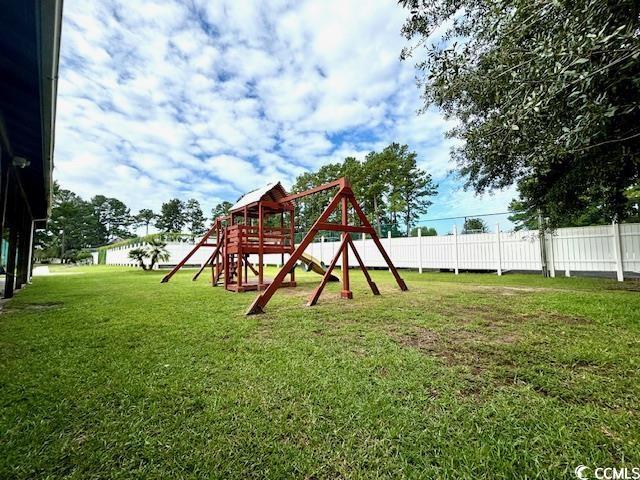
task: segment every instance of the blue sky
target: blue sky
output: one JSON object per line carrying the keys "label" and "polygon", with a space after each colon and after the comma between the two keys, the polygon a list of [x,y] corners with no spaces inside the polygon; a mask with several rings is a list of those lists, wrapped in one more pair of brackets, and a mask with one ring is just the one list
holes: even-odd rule
{"label": "blue sky", "polygon": [[[399,33],[406,13],[392,0],[227,1],[187,0],[86,2],[81,0],[65,0],[59,88],[54,176],[61,184],[87,198],[99,193],[119,198],[135,211],[145,207],[158,211],[162,202],[174,197],[199,199],[206,213],[221,200],[233,201],[241,194],[267,182],[279,180],[289,187],[296,175],[351,155],[359,158],[394,141],[406,143],[419,154],[419,163],[442,185],[428,218],[504,211],[514,191],[499,192],[479,198],[461,189],[462,181],[448,174],[454,167],[448,154],[452,143],[443,137],[450,124],[435,110],[417,116],[421,103],[412,63],[399,61],[399,53],[405,42]],[[444,222],[438,229],[443,233],[452,222]]]}

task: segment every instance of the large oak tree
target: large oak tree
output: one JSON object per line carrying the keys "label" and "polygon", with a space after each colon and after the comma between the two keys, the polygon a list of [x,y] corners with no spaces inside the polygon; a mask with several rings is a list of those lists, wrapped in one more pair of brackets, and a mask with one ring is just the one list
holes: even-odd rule
{"label": "large oak tree", "polygon": [[415,55],[426,108],[435,105],[458,124],[449,134],[462,140],[454,155],[470,186],[479,192],[516,184],[528,209],[538,209],[554,223],[597,205],[608,220],[629,216],[627,193],[640,179],[640,2],[633,0],[562,0],[550,1],[516,0],[400,0],[411,12],[402,32],[412,43],[402,52],[402,59]]}

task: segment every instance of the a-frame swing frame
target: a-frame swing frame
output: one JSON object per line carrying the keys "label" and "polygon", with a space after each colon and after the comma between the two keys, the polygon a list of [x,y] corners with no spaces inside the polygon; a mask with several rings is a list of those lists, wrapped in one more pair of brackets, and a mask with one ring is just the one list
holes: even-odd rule
{"label": "a-frame swing frame", "polygon": [[[326,208],[265,290],[258,295],[247,311],[247,315],[262,313],[268,302],[314,238],[319,232],[325,230],[342,232],[342,240],[339,248],[326,271],[320,283],[311,294],[307,305],[312,306],[316,304],[341,255],[342,257],[342,280],[341,297],[351,299],[353,295],[350,289],[349,278],[349,248],[350,246],[358,263],[374,295],[379,295],[379,291],[376,285],[372,280],[350,236],[351,232],[369,234],[388,266],[389,270],[393,275],[399,287],[403,291],[409,290],[384,249],[376,232],[364,214],[358,203],[347,179],[342,178],[334,182],[319,186],[307,191],[285,197],[279,202],[289,202],[299,198],[333,188],[338,187],[339,189]],[[328,222],[329,217],[337,208],[341,208],[341,223]],[[351,205],[361,225],[349,225],[349,209]]]}

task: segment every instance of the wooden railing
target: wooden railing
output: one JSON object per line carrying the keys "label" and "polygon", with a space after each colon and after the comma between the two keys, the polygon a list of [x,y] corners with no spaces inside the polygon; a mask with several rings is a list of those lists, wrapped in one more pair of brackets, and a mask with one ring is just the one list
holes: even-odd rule
{"label": "wooden railing", "polygon": [[[259,228],[256,226],[234,225],[227,227],[227,231],[229,246],[257,247],[260,241]],[[279,227],[263,227],[263,245],[266,247],[281,247],[283,248],[292,246],[291,230],[287,227],[283,228]]]}

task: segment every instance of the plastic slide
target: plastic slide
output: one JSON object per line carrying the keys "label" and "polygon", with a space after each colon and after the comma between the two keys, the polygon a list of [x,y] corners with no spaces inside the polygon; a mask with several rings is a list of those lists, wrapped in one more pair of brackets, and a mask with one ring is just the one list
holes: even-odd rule
{"label": "plastic slide", "polygon": [[[310,255],[306,253],[303,253],[299,260],[306,265],[306,271],[312,271],[320,275],[325,275],[326,270],[321,261]],[[328,281],[334,282],[339,280],[335,275],[331,274]]]}

